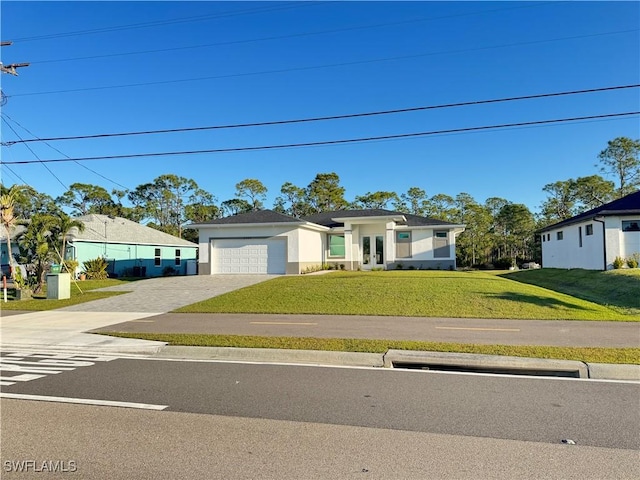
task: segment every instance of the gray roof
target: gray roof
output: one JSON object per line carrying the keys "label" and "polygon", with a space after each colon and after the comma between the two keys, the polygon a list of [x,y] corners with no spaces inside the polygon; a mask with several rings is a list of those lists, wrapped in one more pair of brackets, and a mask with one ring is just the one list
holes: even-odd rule
{"label": "gray roof", "polygon": [[86,224],[83,232],[78,232],[77,228],[72,228],[69,235],[72,240],[106,243],[120,243],[146,245],[181,246],[190,247],[197,247],[197,244],[123,218],[96,214],[90,214],[74,218]]}
{"label": "gray roof", "polygon": [[197,225],[229,225],[250,224],[273,223],[294,223],[298,224],[303,223],[300,219],[270,210],[260,210],[234,215],[227,217],[214,219],[210,221],[200,223]]}
{"label": "gray roof", "polygon": [[432,218],[394,211],[382,209],[358,209],[354,210],[344,210],[327,212],[323,212],[302,218],[306,221],[330,227],[342,226],[344,224],[333,220],[335,218],[368,217],[403,216],[406,220],[405,224],[408,226],[453,226],[458,224],[452,223]]}
{"label": "gray roof", "polygon": [[[13,240],[20,235],[25,231],[26,231],[26,227],[22,225],[15,225],[12,230],[11,237],[12,241]],[[4,225],[0,225],[0,242],[6,242],[7,240],[7,231],[5,226]]]}
{"label": "gray roof", "polygon": [[640,215],[640,190],[623,197],[565,220],[543,228],[538,231],[542,232],[587,220],[597,217],[624,215]]}

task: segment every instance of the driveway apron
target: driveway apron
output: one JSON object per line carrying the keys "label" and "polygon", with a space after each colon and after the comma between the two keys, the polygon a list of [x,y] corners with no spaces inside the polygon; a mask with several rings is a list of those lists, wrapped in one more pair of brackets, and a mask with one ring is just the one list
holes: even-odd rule
{"label": "driveway apron", "polygon": [[[129,293],[63,308],[57,311],[94,312],[128,312],[165,313],[184,306],[277,277],[276,275],[217,275],[213,276],[196,275],[190,276],[152,278],[131,282],[121,285],[99,289],[101,291],[125,291]],[[78,284],[82,288],[82,281]]]}

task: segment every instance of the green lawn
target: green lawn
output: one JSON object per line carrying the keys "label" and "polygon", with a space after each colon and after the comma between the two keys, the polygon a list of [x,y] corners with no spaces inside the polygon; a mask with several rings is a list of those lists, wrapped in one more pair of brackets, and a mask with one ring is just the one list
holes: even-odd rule
{"label": "green lawn", "polygon": [[125,281],[114,279],[108,279],[104,280],[88,280],[77,283],[83,293],[82,294],[73,282],[71,284],[71,298],[62,300],[48,300],[46,297],[46,290],[39,294],[34,294],[33,299],[17,301],[12,300],[12,295],[9,295],[9,302],[1,302],[1,309],[8,310],[41,311],[61,308],[86,302],[121,294],[127,292],[102,292],[94,291],[95,289],[129,283]]}
{"label": "green lawn", "polygon": [[[640,309],[634,308],[633,300],[629,299],[627,305],[609,298],[608,293],[602,290],[597,303],[523,282],[526,272],[518,277],[478,271],[382,271],[378,272],[334,272],[324,275],[285,276],[181,308],[176,312],[221,313],[336,314],[479,318],[544,319],[640,321]],[[634,282],[640,276],[618,277],[611,275],[602,284],[608,284],[613,279]]]}
{"label": "green lawn", "polygon": [[598,271],[578,269],[567,270],[563,269],[539,269],[513,272],[503,275],[506,278],[528,284],[535,285],[603,305],[609,306],[624,313],[640,315],[640,269],[625,269],[605,271]]}
{"label": "green lawn", "polygon": [[105,335],[161,341],[174,345],[221,347],[260,348],[382,353],[391,349],[500,355],[536,358],[572,360],[597,363],[632,364],[640,364],[640,348],[600,348],[578,347],[490,345],[413,341],[325,338],[270,337],[225,335],[131,333],[115,332],[99,332]]}

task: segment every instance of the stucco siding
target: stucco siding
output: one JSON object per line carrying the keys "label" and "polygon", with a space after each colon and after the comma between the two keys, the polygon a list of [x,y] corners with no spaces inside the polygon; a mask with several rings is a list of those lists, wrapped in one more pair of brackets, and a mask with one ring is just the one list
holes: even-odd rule
{"label": "stucco siding", "polygon": [[[603,224],[592,219],[544,232],[544,239],[542,243],[543,267],[554,268],[580,268],[594,270],[603,270],[605,266],[605,254],[604,249],[606,244],[606,268],[610,270],[616,257],[627,258],[640,251],[640,232],[622,232],[622,222],[626,220],[635,220],[638,216],[609,216],[604,219],[604,237],[603,233]],[[587,235],[587,225],[592,225],[593,235]],[[562,232],[562,240],[558,240],[558,232]],[[582,246],[580,246],[580,237],[582,237]]]}
{"label": "stucco siding", "polygon": [[[324,245],[325,243],[323,239],[326,237],[326,233],[301,228],[297,230],[297,260],[295,261],[306,263],[322,263],[326,260],[322,254],[325,250]],[[293,256],[291,261],[294,261]]]}

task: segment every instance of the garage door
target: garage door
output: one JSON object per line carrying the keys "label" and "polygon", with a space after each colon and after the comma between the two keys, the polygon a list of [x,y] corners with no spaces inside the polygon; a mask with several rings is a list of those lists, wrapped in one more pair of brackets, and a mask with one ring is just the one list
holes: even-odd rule
{"label": "garage door", "polygon": [[225,274],[284,274],[286,270],[286,243],[284,239],[226,239],[222,240],[213,240],[212,273]]}

